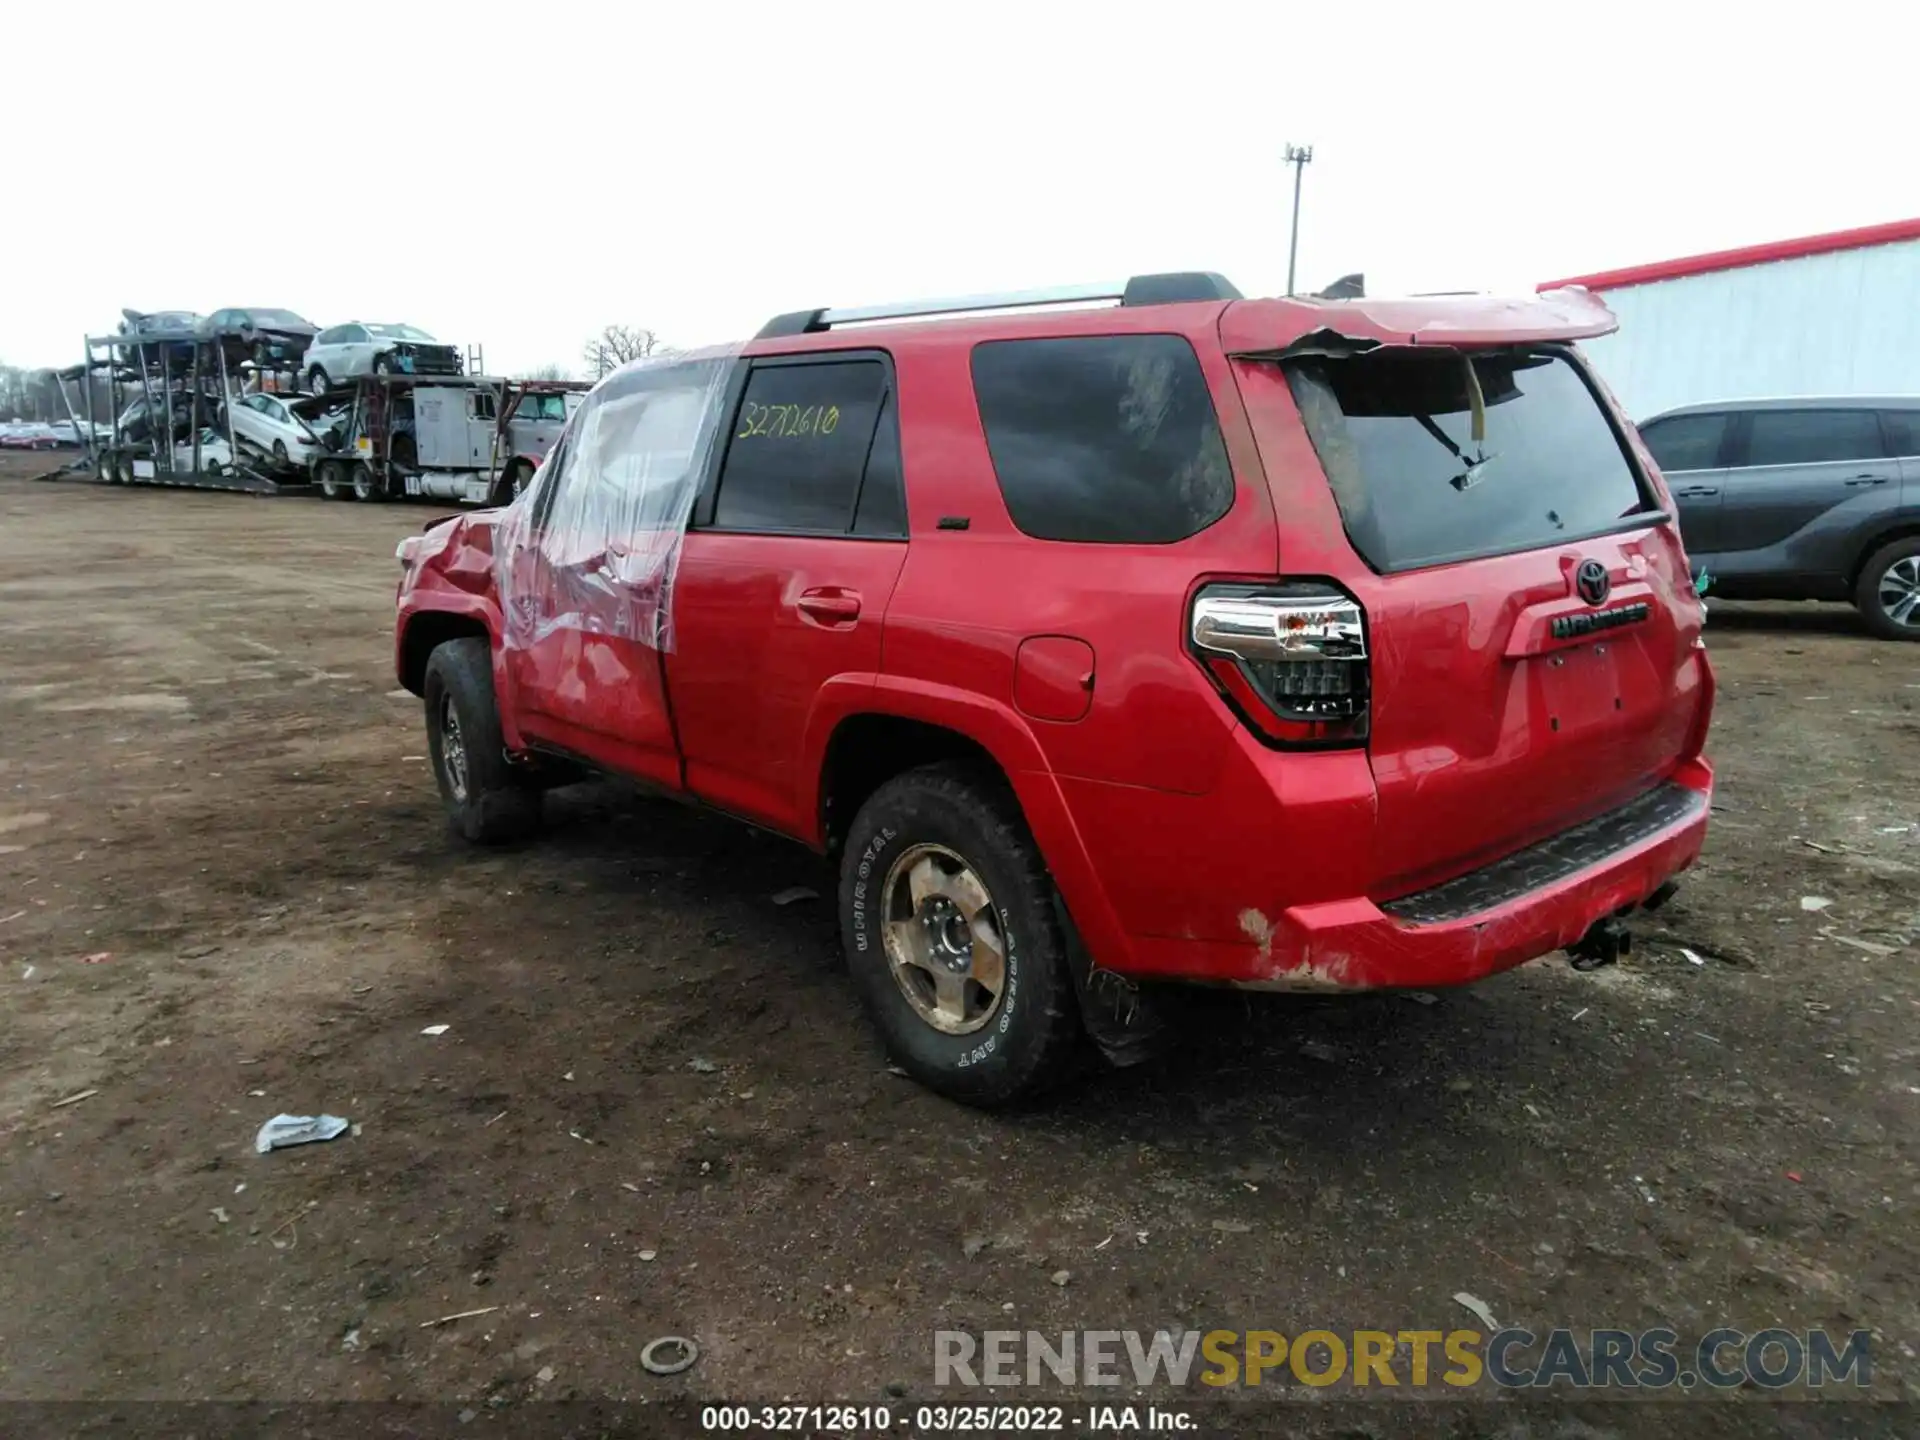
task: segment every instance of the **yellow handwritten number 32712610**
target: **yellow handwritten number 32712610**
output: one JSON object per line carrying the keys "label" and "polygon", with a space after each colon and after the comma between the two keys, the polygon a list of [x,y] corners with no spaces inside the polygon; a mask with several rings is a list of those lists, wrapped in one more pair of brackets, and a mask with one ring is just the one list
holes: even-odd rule
{"label": "yellow handwritten number 32712610", "polygon": [[837,406],[801,406],[786,404],[764,405],[749,401],[743,408],[741,429],[735,434],[738,439],[759,437],[774,438],[796,438],[832,434],[839,424],[840,414]]}

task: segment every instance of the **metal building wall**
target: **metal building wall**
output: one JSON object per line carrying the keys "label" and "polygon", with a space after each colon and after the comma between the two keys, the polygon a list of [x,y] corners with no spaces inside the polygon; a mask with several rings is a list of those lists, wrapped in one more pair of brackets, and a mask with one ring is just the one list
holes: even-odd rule
{"label": "metal building wall", "polygon": [[1640,421],[1676,405],[1729,398],[1802,394],[1920,394],[1920,240],[1840,251],[1599,291],[1621,320],[1620,332],[1582,346],[1632,417]]}

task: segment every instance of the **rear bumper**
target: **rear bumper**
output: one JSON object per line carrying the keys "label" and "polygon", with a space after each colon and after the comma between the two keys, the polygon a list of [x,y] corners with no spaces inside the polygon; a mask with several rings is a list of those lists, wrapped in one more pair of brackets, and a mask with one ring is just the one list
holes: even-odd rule
{"label": "rear bumper", "polygon": [[1250,946],[1133,936],[1136,961],[1142,974],[1202,979],[1254,989],[1327,991],[1379,988],[1435,988],[1469,983],[1574,944],[1598,921],[1640,904],[1698,857],[1706,836],[1712,783],[1711,769],[1704,760],[1687,761],[1667,784],[1619,809],[1444,885],[1380,904],[1364,896],[1291,906],[1270,917],[1249,909],[1239,919]]}

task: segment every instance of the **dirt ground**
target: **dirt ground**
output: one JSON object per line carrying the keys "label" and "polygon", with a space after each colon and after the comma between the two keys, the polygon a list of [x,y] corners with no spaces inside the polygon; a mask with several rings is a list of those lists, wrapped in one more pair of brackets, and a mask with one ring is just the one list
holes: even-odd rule
{"label": "dirt ground", "polygon": [[[1715,605],[1708,628],[1721,686],[1713,752],[1723,781],[1707,855],[1623,965],[1584,975],[1556,956],[1464,992],[1319,1001],[1220,999],[1178,1057],[1128,1073],[1094,1073],[1042,1110],[993,1118],[945,1104],[890,1073],[854,1004],[825,902],[770,903],[787,886],[831,889],[823,862],[767,836],[603,786],[562,792],[549,834],[525,850],[476,854],[448,834],[427,768],[418,702],[396,690],[389,659],[396,542],[433,510],[30,482],[41,458],[0,461],[0,1399],[609,1399],[685,1408],[690,1399],[879,1401],[930,1398],[936,1329],[1473,1327],[1455,1292],[1478,1296],[1503,1324],[1874,1331],[1874,1396],[1920,1397],[1920,1042],[1920,651],[1870,640],[1845,609]],[[354,1129],[333,1143],[255,1156],[254,1131],[279,1111],[345,1115]],[[669,1332],[699,1339],[698,1365],[670,1380],[640,1370],[640,1346]]]}

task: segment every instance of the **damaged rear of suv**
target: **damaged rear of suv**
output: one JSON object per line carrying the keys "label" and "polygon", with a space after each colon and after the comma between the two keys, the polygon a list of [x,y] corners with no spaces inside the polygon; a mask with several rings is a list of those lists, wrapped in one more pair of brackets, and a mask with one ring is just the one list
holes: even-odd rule
{"label": "damaged rear of suv", "polygon": [[[1139,1053],[1152,1020],[1134,981],[1168,979],[1278,990],[1460,985],[1564,947],[1599,961],[1619,948],[1623,915],[1663,900],[1704,842],[1712,774],[1702,755],[1713,694],[1696,599],[1662,477],[1574,346],[1614,325],[1593,297],[1245,300],[1218,276],[1181,273],[1103,287],[778,316],[747,346],[627,367],[590,394],[530,487],[506,509],[465,516],[403,545],[396,660],[402,683],[425,698],[434,768],[455,826],[482,842],[521,832],[538,816],[540,788],[588,766],[641,778],[836,856],[840,927],[855,987],[898,1063],[942,1093],[988,1105],[1031,1093],[1061,1073],[1088,1033],[1116,1060]],[[1061,300],[1120,302],[1109,308],[1006,313]]]}
{"label": "damaged rear of suv", "polygon": [[[1702,613],[1657,471],[1570,343],[1598,304],[1562,296],[1569,324],[1536,317],[1503,334],[1498,310],[1480,301],[1480,316],[1422,316],[1415,306],[1355,306],[1355,318],[1271,348],[1246,310],[1223,325],[1275,499],[1285,573],[1325,572],[1333,638],[1297,647],[1318,657],[1346,652],[1349,677],[1328,681],[1326,659],[1307,661],[1314,687],[1342,695],[1303,736],[1265,719],[1286,710],[1294,662],[1268,663],[1266,684],[1242,647],[1214,643],[1204,599],[1195,612],[1194,643],[1216,674],[1235,672],[1263,703],[1244,710],[1271,746],[1349,747],[1366,758],[1331,787],[1371,792],[1354,847],[1368,857],[1350,896],[1243,916],[1249,934],[1276,937],[1272,983],[1340,986],[1458,983],[1562,947],[1609,959],[1623,941],[1614,919],[1654,896],[1698,853],[1706,822],[1711,773],[1701,758],[1713,685],[1701,638]],[[1282,652],[1303,626],[1294,597],[1270,601]]]}

